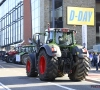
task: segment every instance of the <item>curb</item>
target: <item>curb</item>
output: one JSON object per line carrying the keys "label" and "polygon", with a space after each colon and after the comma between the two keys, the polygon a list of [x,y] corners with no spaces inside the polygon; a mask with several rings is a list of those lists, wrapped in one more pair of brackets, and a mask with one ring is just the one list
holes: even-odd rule
{"label": "curb", "polygon": [[85,80],[90,82],[99,83],[100,85],[100,81],[88,78],[85,79]]}

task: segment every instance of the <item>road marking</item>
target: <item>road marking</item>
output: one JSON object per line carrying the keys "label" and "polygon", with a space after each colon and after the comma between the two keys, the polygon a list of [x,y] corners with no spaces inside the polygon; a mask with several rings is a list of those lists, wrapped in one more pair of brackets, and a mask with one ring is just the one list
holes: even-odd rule
{"label": "road marking", "polygon": [[0,65],[1,68],[5,68],[4,67]]}
{"label": "road marking", "polygon": [[12,90],[10,89],[6,86],[0,82],[0,84],[3,88],[7,90]]}
{"label": "road marking", "polygon": [[77,90],[72,88],[67,87],[54,83],[48,82],[49,83],[56,86],[69,90]]}
{"label": "road marking", "polygon": [[[69,90],[77,90],[72,88],[67,87],[54,83],[48,82],[50,84],[63,88]],[[39,78],[35,78],[38,79],[39,81]]]}

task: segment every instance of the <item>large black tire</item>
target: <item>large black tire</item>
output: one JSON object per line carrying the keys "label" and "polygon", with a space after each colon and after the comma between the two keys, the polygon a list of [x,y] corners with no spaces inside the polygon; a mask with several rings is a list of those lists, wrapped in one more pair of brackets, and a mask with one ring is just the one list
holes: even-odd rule
{"label": "large black tire", "polygon": [[58,62],[57,58],[53,57],[52,57],[48,55],[47,54],[45,51],[46,50],[41,50],[38,57],[38,71],[40,80],[45,81],[51,81],[55,80],[56,76],[57,78],[58,68]]}
{"label": "large black tire", "polygon": [[13,63],[13,57],[12,56],[8,56],[6,60],[7,63]]}
{"label": "large black tire", "polygon": [[89,63],[89,59],[86,57],[83,59],[79,59],[76,55],[75,58],[77,62],[77,66],[76,66],[72,69],[72,73],[70,74],[68,74],[68,75],[70,79],[70,80],[75,81],[80,81],[84,79],[85,79],[85,78],[88,74],[90,67]]}
{"label": "large black tire", "polygon": [[24,54],[22,57],[22,64],[25,65],[26,65],[27,59],[27,58],[29,55],[28,54]]}
{"label": "large black tire", "polygon": [[38,75],[37,71],[36,70],[35,63],[35,59],[32,53],[31,55],[27,57],[26,70],[27,76],[30,77],[37,77]]}

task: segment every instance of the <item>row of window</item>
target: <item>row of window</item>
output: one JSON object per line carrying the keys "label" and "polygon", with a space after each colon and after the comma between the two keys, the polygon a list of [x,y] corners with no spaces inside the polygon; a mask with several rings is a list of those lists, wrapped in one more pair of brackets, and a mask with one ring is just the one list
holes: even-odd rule
{"label": "row of window", "polygon": [[32,35],[35,33],[40,32],[40,0],[31,0],[31,6],[32,10],[31,8],[32,12]]}
{"label": "row of window", "polygon": [[3,38],[1,39],[0,40],[1,43],[0,44],[2,46],[11,45],[22,41],[23,39],[23,2],[20,2],[16,5],[18,6],[16,6],[11,10],[4,15],[4,16],[0,18],[0,38]]}
{"label": "row of window", "polygon": [[19,4],[10,11],[3,16],[0,20],[0,26],[1,24],[0,32],[2,29],[6,29],[5,28],[10,26],[17,22],[18,21],[22,18],[23,18],[23,5],[20,1],[20,4]]}
{"label": "row of window", "polygon": [[0,7],[0,18],[5,15],[5,14],[11,10],[13,9],[11,8],[14,8],[20,1],[24,1],[22,0],[6,0]]}

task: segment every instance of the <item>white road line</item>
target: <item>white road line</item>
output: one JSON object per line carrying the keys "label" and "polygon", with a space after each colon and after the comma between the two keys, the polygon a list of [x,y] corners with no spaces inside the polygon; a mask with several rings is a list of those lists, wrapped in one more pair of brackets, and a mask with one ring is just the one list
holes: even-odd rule
{"label": "white road line", "polygon": [[10,89],[6,86],[0,82],[0,84],[3,88],[7,90],[12,90]]}
{"label": "white road line", "polygon": [[[69,90],[77,90],[72,88],[67,87],[54,83],[48,82],[49,83],[56,86]],[[39,81],[39,78],[35,78],[38,79]]]}
{"label": "white road line", "polygon": [[48,82],[49,83],[56,86],[69,90],[77,90],[72,88],[67,87],[54,83]]}
{"label": "white road line", "polygon": [[5,68],[4,67],[0,65],[1,68]]}

